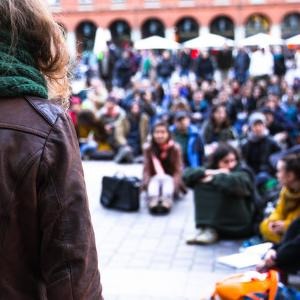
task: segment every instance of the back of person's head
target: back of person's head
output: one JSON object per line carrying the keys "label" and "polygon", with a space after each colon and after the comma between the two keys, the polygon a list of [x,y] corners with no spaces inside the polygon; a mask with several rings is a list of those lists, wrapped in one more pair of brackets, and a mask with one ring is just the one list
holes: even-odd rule
{"label": "back of person's head", "polygon": [[68,70],[69,56],[62,29],[54,20],[44,0],[0,0],[0,47],[4,46],[8,48],[11,55],[16,56],[18,52],[22,51],[28,53],[31,57],[35,64],[35,68],[39,70],[45,78],[47,85],[49,98],[55,98],[63,101],[68,98],[70,91],[68,76]]}
{"label": "back of person's head", "polygon": [[82,110],[78,115],[78,122],[80,125],[87,126],[94,126],[96,122],[96,118],[94,113],[92,111],[85,109],[87,110]]}

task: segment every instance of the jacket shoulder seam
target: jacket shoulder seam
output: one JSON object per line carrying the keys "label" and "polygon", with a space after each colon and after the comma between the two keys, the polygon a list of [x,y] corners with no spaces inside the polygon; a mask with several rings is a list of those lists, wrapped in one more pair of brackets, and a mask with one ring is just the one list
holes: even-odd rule
{"label": "jacket shoulder seam", "polygon": [[[46,122],[51,126],[52,126],[55,124],[58,117],[60,113],[58,109],[57,108],[55,109],[56,111],[50,115],[45,113],[41,106],[36,103],[31,97],[25,96],[24,97],[25,99],[37,113],[41,115]],[[44,101],[50,101],[45,99],[44,99]]]}
{"label": "jacket shoulder seam", "polygon": [[0,128],[3,129],[7,129],[19,131],[26,133],[31,134],[38,136],[42,138],[46,138],[48,134],[48,133],[33,129],[26,126],[11,124],[3,122],[0,122]]}

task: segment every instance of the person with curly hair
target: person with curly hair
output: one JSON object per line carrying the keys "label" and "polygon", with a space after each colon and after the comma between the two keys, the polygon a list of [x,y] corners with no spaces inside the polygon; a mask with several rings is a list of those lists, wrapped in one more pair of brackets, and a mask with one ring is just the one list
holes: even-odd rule
{"label": "person with curly hair", "polygon": [[53,18],[44,0],[0,0],[0,145],[1,149],[0,188],[1,192],[0,207],[0,290],[2,299],[103,299],[97,260],[97,254],[93,229],[91,222],[85,185],[77,138],[72,122],[66,111],[70,92],[68,73],[70,60],[62,30]]}

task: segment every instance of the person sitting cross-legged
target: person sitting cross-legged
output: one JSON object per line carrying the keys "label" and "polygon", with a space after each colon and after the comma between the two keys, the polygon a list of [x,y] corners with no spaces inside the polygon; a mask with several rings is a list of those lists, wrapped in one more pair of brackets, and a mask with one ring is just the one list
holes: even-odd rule
{"label": "person sitting cross-legged", "polygon": [[184,166],[193,167],[197,167],[202,165],[204,156],[204,145],[201,136],[198,131],[197,127],[190,122],[190,117],[188,113],[184,111],[178,111],[175,115],[175,123],[170,128],[170,130],[174,139],[181,147],[183,159]]}

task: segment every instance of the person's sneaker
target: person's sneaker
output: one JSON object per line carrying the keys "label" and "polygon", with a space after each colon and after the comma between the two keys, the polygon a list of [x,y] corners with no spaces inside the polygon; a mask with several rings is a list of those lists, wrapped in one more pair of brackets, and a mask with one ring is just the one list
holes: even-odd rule
{"label": "person's sneaker", "polygon": [[150,213],[155,214],[164,215],[170,212],[170,211],[172,207],[172,198],[166,197],[160,198],[162,197],[153,197],[153,198],[149,200],[148,206]]}
{"label": "person's sneaker", "polygon": [[212,244],[218,241],[218,235],[215,229],[209,227],[207,228],[206,228],[201,236],[202,244]]}
{"label": "person's sneaker", "polygon": [[197,229],[197,231],[196,235],[193,236],[188,238],[186,241],[187,244],[189,245],[193,245],[198,244],[198,237],[201,236],[204,231],[204,227],[201,227]]}
{"label": "person's sneaker", "polygon": [[215,243],[218,239],[218,235],[215,229],[211,228],[208,227],[208,228],[203,229],[202,232],[192,239],[191,240],[187,240],[187,244],[192,245],[207,245]]}

